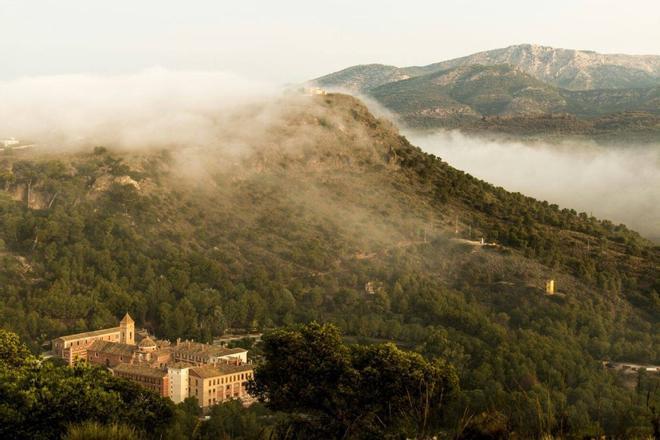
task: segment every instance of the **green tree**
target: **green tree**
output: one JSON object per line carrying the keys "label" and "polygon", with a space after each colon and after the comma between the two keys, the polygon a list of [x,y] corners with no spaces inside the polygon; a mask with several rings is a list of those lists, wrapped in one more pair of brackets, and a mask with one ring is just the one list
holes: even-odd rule
{"label": "green tree", "polygon": [[263,347],[265,362],[256,371],[250,390],[274,410],[287,412],[292,415],[290,427],[300,434],[334,438],[352,438],[392,436],[424,436],[438,429],[445,403],[450,400],[458,388],[458,380],[453,368],[440,360],[429,362],[418,354],[401,351],[392,344],[365,346],[345,344],[338,329],[334,325],[312,323],[307,325],[274,331],[264,337]]}
{"label": "green tree", "polygon": [[131,382],[114,377],[105,369],[77,363],[73,368],[38,359],[28,353],[27,348],[18,342],[16,335],[0,330],[0,352],[3,356],[0,362],[0,439],[57,439],[67,432],[69,426],[87,422],[119,423],[128,425],[140,432],[140,438],[159,438],[172,420],[173,411],[171,402]]}

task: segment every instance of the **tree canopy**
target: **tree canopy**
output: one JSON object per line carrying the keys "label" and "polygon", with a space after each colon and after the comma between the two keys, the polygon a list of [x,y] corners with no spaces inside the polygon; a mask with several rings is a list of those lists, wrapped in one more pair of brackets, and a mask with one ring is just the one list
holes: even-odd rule
{"label": "tree canopy", "polygon": [[86,422],[125,424],[137,431],[144,438],[159,438],[167,429],[173,416],[173,403],[131,382],[114,377],[105,369],[82,364],[78,364],[72,368],[53,362],[41,360],[31,355],[15,334],[0,329],[0,439],[60,439],[67,431],[69,426]]}
{"label": "tree canopy", "polygon": [[277,330],[265,337],[263,344],[264,362],[256,371],[251,390],[273,410],[286,412],[292,415],[291,423],[299,433],[330,438],[349,438],[424,437],[439,427],[445,405],[458,391],[458,378],[453,368],[440,360],[428,361],[419,354],[400,350],[392,344],[360,346],[344,343],[338,329],[334,325],[312,323],[291,329]]}

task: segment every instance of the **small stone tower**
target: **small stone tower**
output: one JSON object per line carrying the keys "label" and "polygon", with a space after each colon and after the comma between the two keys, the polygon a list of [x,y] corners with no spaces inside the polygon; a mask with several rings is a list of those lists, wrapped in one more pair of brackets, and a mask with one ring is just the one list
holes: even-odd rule
{"label": "small stone tower", "polygon": [[549,295],[554,295],[555,293],[555,280],[553,279],[549,279],[551,280],[547,280],[546,284],[545,293]]}
{"label": "small stone tower", "polygon": [[127,312],[120,322],[120,343],[135,345],[135,330],[134,321]]}

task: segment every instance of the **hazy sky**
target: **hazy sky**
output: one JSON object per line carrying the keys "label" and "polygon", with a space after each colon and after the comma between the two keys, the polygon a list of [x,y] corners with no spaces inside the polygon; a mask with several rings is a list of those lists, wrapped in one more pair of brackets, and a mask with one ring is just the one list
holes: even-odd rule
{"label": "hazy sky", "polygon": [[614,52],[660,54],[660,0],[628,0],[624,2],[605,0],[495,0],[449,1],[327,0],[320,2],[297,0],[241,1],[209,0],[170,1],[166,0],[0,0],[0,79],[12,79],[20,76],[47,75],[66,73],[107,73],[128,72],[155,66],[178,69],[224,70],[261,80],[281,82],[300,81],[354,64],[376,62],[399,65],[426,64],[483,50],[526,42],[562,47]]}

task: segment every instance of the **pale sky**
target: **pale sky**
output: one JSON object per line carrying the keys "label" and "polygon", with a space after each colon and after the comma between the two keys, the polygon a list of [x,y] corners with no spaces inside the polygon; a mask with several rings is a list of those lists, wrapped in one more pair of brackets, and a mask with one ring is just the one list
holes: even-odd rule
{"label": "pale sky", "polygon": [[489,49],[527,42],[557,47],[594,50],[609,53],[660,54],[660,0],[545,0],[541,1],[523,0],[422,1],[418,0],[328,0],[321,2],[294,0],[253,1],[195,0],[0,0],[0,81],[25,76],[79,73],[126,73],[157,66],[169,69],[226,71],[257,80],[282,83],[302,81],[352,65],[373,62],[398,65],[422,65]]}

